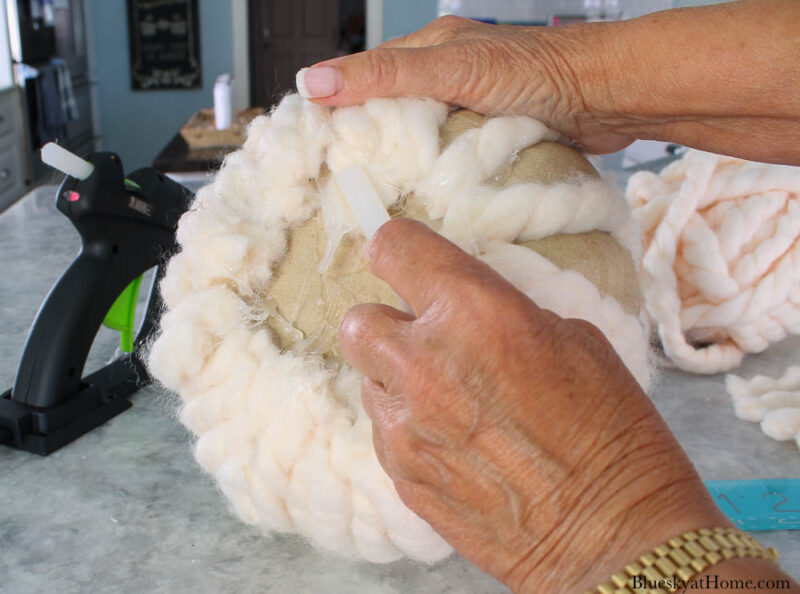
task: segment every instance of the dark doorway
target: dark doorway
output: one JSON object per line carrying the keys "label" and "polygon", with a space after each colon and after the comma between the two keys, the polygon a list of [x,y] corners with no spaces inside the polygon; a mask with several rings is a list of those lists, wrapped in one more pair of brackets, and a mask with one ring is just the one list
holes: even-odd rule
{"label": "dark doorway", "polygon": [[251,105],[268,107],[277,102],[284,93],[294,90],[295,74],[301,68],[322,60],[363,50],[365,46],[365,0],[249,0],[249,28]]}

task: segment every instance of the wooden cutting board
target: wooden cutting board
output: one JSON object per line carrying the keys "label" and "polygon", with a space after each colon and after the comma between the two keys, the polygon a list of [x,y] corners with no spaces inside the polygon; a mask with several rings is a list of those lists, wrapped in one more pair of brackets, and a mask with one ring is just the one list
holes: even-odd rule
{"label": "wooden cutting board", "polygon": [[256,107],[243,110],[236,110],[231,128],[223,130],[217,130],[215,126],[215,120],[213,108],[199,110],[183,125],[180,131],[181,135],[192,150],[197,149],[221,147],[241,146],[245,141],[247,127],[254,118],[265,113],[264,109],[260,107]]}

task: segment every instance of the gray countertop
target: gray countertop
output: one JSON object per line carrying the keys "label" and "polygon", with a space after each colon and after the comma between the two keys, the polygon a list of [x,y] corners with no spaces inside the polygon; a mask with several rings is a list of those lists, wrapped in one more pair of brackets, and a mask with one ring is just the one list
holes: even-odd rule
{"label": "gray countertop", "polygon": [[[297,537],[264,535],[233,518],[223,497],[193,459],[189,434],[174,420],[175,397],[150,388],[133,395],[133,408],[45,459],[0,446],[0,593],[61,592],[200,592],[309,592],[388,593],[505,592],[501,585],[456,555],[432,568],[406,560],[385,565],[351,562],[314,549]],[[763,435],[757,425],[736,419],[721,376],[696,376],[665,369],[651,396],[704,479],[800,477],[800,453],[794,442],[774,442]],[[11,385],[29,326],[48,289],[76,255],[80,240],[68,220],[55,210],[52,186],[32,193],[0,216],[0,392]],[[738,373],[777,375],[799,358],[800,338],[794,337],[746,360]],[[800,575],[800,532],[758,532],[758,538],[780,550],[782,566],[794,576]],[[103,328],[94,345],[88,371],[114,356],[117,335]]]}

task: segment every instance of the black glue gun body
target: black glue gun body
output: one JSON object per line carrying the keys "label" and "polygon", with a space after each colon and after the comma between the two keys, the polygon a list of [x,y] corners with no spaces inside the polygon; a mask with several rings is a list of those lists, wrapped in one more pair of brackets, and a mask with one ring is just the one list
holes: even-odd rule
{"label": "black glue gun body", "polygon": [[[84,181],[67,176],[59,189],[56,201],[59,210],[69,218],[81,236],[82,246],[78,256],[53,287],[39,310],[27,340],[12,391],[0,396],[0,427],[6,428],[6,440],[10,445],[42,454],[49,453],[130,406],[126,397],[150,379],[136,355],[137,349],[84,379],[83,372],[92,343],[111,306],[128,285],[149,269],[158,267],[156,280],[162,275],[164,261],[176,251],[175,232],[179,218],[189,207],[193,195],[186,188],[152,169],[139,169],[126,178],[119,157],[111,153],[96,153],[88,157],[95,169]],[[136,348],[146,341],[155,327],[161,307],[154,281],[146,314],[135,341]]]}

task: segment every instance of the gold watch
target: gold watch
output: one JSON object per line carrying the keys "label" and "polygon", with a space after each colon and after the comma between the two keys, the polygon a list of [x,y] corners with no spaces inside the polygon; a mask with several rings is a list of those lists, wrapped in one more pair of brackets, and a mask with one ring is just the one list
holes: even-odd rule
{"label": "gold watch", "polygon": [[766,559],[777,563],[778,552],[772,547],[765,547],[750,535],[735,528],[725,528],[719,527],[688,532],[657,547],[637,560],[625,566],[624,570],[611,576],[610,580],[587,592],[587,594],[633,594],[646,593],[659,594],[672,593],[683,589],[690,580],[708,568],[728,559],[745,557]]}

